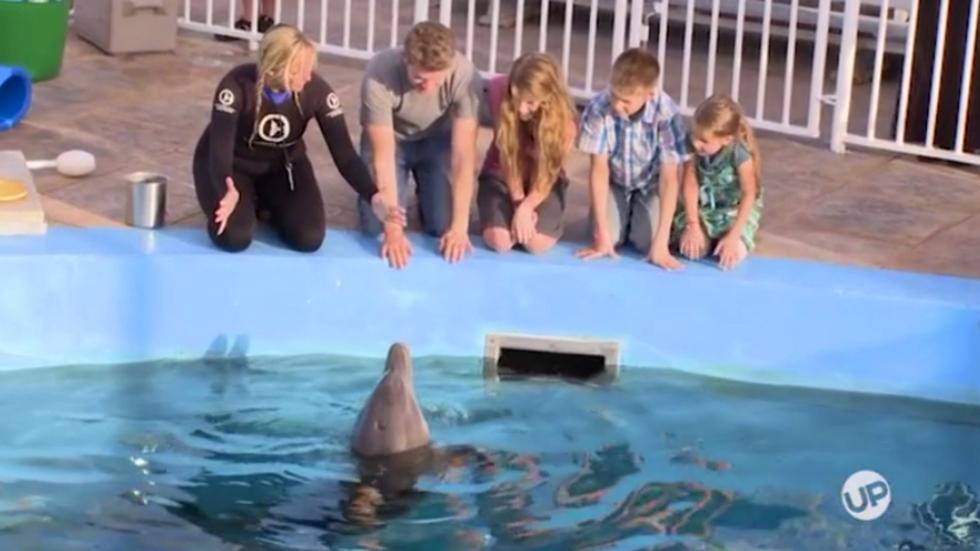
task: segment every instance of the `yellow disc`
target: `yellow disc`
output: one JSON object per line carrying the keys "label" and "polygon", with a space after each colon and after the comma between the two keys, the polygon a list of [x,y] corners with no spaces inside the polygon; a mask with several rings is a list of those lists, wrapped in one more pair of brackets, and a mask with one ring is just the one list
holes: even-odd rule
{"label": "yellow disc", "polygon": [[21,199],[27,196],[27,188],[20,181],[0,178],[0,201],[13,201]]}

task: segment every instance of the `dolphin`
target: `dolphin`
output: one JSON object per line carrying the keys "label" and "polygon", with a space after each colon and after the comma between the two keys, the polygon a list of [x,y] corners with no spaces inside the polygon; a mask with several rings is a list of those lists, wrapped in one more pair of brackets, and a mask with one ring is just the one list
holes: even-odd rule
{"label": "dolphin", "polygon": [[389,348],[383,374],[358,416],[351,437],[352,452],[365,459],[385,457],[426,448],[432,443],[429,428],[416,399],[411,355],[408,345],[396,341]]}
{"label": "dolphin", "polygon": [[356,462],[360,481],[348,489],[348,499],[341,505],[346,517],[357,524],[374,524],[380,509],[399,501],[404,507],[421,496],[415,490],[415,486],[421,476],[439,468],[439,454],[433,447],[429,427],[416,399],[411,353],[407,343],[395,342],[389,348],[382,376],[365,402],[356,420],[350,438],[350,448]]}
{"label": "dolphin", "polygon": [[382,376],[368,397],[356,419],[350,438],[350,448],[356,463],[359,481],[347,486],[347,499],[342,501],[341,510],[345,518],[354,524],[364,526],[376,525],[380,517],[387,517],[410,509],[423,498],[434,502],[452,501],[452,497],[440,496],[415,489],[421,476],[435,474],[441,475],[455,468],[470,465],[476,469],[479,477],[492,476],[497,468],[525,470],[522,465],[512,464],[507,454],[501,457],[470,445],[437,446],[432,440],[427,422],[416,399],[411,353],[407,343],[395,342],[389,348]]}

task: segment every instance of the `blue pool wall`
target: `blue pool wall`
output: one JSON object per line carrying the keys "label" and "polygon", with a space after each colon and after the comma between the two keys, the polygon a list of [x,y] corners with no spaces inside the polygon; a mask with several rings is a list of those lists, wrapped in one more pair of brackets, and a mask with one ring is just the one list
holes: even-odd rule
{"label": "blue pool wall", "polygon": [[249,355],[336,354],[381,357],[392,340],[407,341],[416,355],[482,356],[486,334],[496,332],[619,340],[624,370],[654,366],[751,382],[890,394],[980,404],[980,280],[752,256],[734,272],[724,273],[711,264],[685,262],[682,272],[667,273],[633,256],[586,263],[574,257],[576,244],[564,243],[540,258],[519,252],[500,255],[476,246],[476,251],[458,264],[448,264],[436,253],[433,239],[413,234],[415,254],[406,270],[394,271],[379,258],[377,242],[355,232],[332,230],[321,250],[310,255],[287,250],[273,237],[265,235],[244,252],[233,254],[216,251],[201,229],[85,229],[52,227],[45,236],[0,237],[0,371],[80,363],[113,363],[169,358],[197,358],[234,348]]}

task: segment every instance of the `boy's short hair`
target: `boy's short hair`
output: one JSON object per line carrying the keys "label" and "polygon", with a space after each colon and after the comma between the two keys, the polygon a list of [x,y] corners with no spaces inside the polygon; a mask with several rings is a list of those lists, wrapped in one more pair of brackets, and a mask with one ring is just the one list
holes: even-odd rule
{"label": "boy's short hair", "polygon": [[405,38],[404,47],[407,63],[427,71],[439,71],[447,69],[451,66],[456,53],[455,36],[449,28],[437,22],[431,21],[422,21],[412,27]]}
{"label": "boy's short hair", "polygon": [[635,47],[625,50],[617,57],[613,65],[610,80],[610,85],[613,92],[631,93],[640,89],[653,89],[656,85],[660,75],[660,65],[656,57],[644,48]]}

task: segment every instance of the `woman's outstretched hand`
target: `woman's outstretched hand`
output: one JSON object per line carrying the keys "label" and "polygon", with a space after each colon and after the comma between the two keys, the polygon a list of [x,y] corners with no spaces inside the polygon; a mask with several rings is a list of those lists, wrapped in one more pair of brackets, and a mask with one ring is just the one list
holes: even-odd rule
{"label": "woman's outstretched hand", "polygon": [[224,196],[221,200],[215,214],[215,222],[218,226],[217,231],[218,235],[222,234],[226,227],[228,220],[233,212],[239,200],[240,195],[235,186],[231,177],[227,177],[226,182],[227,190]]}

